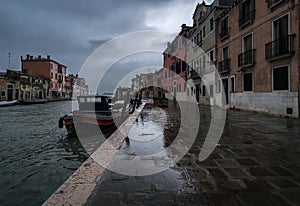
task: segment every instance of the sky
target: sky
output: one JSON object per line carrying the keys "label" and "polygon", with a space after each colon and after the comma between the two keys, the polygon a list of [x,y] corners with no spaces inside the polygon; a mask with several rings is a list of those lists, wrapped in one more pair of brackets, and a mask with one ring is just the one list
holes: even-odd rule
{"label": "sky", "polygon": [[173,33],[179,32],[181,23],[192,24],[192,15],[196,5],[200,1],[192,0],[93,0],[81,1],[83,0],[54,0],[50,1],[42,0],[5,0],[1,2],[0,13],[0,70],[8,68],[8,53],[11,52],[11,68],[16,69],[20,69],[20,56],[28,54],[45,56],[49,54],[53,59],[68,66],[69,73],[76,73],[79,69],[87,57],[98,47],[105,42],[120,35],[130,32],[153,29]]}
{"label": "sky", "polygon": [[[35,56],[40,55],[44,56],[51,55],[51,58],[67,66],[67,73],[78,73],[81,67],[87,59],[98,47],[116,37],[132,32],[144,30],[156,30],[175,34],[179,32],[182,24],[192,25],[192,16],[197,4],[202,2],[202,0],[107,0],[53,0],[49,1],[43,0],[5,0],[1,2],[0,11],[0,71],[5,71],[9,66],[9,58],[10,60],[10,69],[21,70],[21,64],[20,57],[29,54]],[[154,61],[156,66],[162,63],[162,56],[157,54]],[[123,65],[121,61],[119,67],[125,66],[130,67],[128,61]],[[132,64],[137,64],[136,57]],[[206,0],[206,3],[211,3],[210,0]],[[8,53],[11,53],[11,58],[8,57]]]}

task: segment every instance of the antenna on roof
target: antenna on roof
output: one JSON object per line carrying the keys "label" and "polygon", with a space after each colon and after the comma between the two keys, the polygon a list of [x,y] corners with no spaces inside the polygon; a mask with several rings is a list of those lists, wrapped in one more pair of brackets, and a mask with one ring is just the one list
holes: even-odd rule
{"label": "antenna on roof", "polygon": [[8,69],[10,69],[10,63],[11,53],[9,51],[8,56]]}

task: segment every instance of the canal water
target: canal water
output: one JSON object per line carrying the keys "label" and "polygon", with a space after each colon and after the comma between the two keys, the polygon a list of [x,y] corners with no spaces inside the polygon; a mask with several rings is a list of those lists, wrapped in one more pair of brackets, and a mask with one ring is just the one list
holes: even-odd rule
{"label": "canal water", "polygon": [[72,106],[71,101],[66,101],[62,102],[50,102],[46,104],[34,105],[24,105],[0,108],[0,199],[0,206],[25,205],[41,205],[88,157],[80,142],[77,138],[69,139],[67,138],[65,129],[58,129],[58,118],[63,115],[70,113]]}

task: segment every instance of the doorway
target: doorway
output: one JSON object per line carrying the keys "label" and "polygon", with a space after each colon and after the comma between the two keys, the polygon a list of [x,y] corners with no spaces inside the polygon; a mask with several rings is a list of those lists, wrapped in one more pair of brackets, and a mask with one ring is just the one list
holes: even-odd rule
{"label": "doorway", "polygon": [[12,101],[13,99],[13,95],[14,85],[8,84],[7,87],[7,101]]}
{"label": "doorway", "polygon": [[228,79],[222,79],[222,82],[224,89],[226,101],[227,106],[228,104]]}

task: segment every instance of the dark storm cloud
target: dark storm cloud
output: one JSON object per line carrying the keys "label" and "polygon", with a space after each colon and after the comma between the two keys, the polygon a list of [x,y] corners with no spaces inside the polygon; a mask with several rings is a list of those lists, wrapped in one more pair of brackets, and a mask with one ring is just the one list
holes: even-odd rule
{"label": "dark storm cloud", "polygon": [[33,55],[45,55],[50,54],[52,58],[68,66],[68,73],[73,72],[77,72],[84,61],[95,48],[113,37],[129,32],[146,29],[152,29],[145,25],[145,14],[148,9],[160,8],[166,6],[171,1],[151,0],[134,0],[126,1],[121,0],[117,1],[97,0],[82,1],[76,0],[54,0],[50,1],[38,0],[8,0],[1,3],[0,12],[0,68],[7,68],[8,64],[8,52],[12,52],[11,63],[13,69],[20,69],[20,55],[25,55],[29,53]]}
{"label": "dark storm cloud", "polygon": [[95,39],[89,40],[89,43],[93,49],[95,49],[102,45],[108,41],[112,39],[108,38],[106,39]]}

